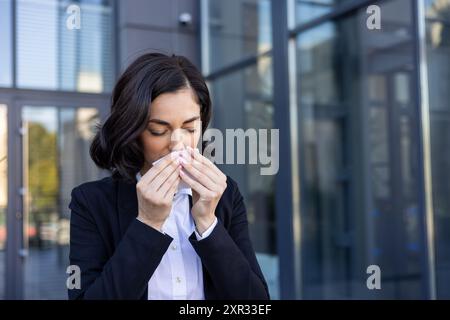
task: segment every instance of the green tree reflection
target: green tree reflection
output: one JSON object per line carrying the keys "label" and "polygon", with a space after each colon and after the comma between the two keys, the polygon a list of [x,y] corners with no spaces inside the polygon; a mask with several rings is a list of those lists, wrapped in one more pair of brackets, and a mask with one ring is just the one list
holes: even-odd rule
{"label": "green tree reflection", "polygon": [[35,244],[42,247],[41,231],[42,225],[50,222],[57,217],[58,207],[58,195],[59,185],[57,159],[57,137],[55,132],[48,131],[42,124],[34,123],[30,123],[28,133],[29,140],[28,141],[28,186],[30,194],[29,211],[29,219],[30,227],[35,227],[35,232],[29,229],[30,235],[30,245]]}

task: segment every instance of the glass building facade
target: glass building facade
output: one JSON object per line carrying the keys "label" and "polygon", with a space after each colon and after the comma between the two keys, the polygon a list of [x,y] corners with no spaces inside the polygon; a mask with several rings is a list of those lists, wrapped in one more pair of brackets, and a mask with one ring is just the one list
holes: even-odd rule
{"label": "glass building facade", "polygon": [[[170,0],[166,1],[90,0],[0,0],[0,299],[66,299],[70,211],[67,207],[73,186],[104,176],[89,159],[89,145],[96,127],[108,113],[110,94],[120,68],[146,48],[150,51],[164,45],[167,51],[194,57],[208,82],[213,102],[213,118],[210,126],[225,133],[227,129],[279,129],[279,146],[270,152],[279,152],[279,172],[274,175],[261,175],[262,164],[219,164],[220,168],[238,182],[246,203],[250,235],[273,299],[450,299],[450,0]],[[372,264],[380,267],[381,290],[367,288],[368,268]],[[182,31],[171,13],[191,12],[194,23]],[[67,10],[75,4],[82,12],[81,29],[68,29],[68,18],[76,18],[77,11]],[[379,28],[372,28],[374,22],[379,22]]]}
{"label": "glass building facade", "polygon": [[[249,209],[250,232],[274,298],[309,299],[424,299],[449,297],[449,189],[448,100],[450,51],[448,50],[450,1],[421,1],[401,0],[367,1],[350,0],[224,1],[204,0],[202,9],[203,69],[210,83],[216,109],[213,125],[218,128],[280,128],[280,172],[274,177],[260,176],[256,166],[223,166],[224,171],[237,178],[244,191]],[[382,290],[369,290],[366,282],[369,275],[366,269],[372,265],[380,266]],[[380,24],[380,29],[368,27],[374,16]]]}
{"label": "glass building facade", "polygon": [[[98,179],[102,174],[89,158],[89,146],[97,124],[107,111],[109,96],[115,79],[114,32],[113,2],[100,0],[84,0],[73,2],[61,0],[0,0],[0,214],[0,298],[13,299],[67,299],[66,281],[67,277],[70,215],[68,207],[72,188],[85,181]],[[75,4],[83,14],[81,28],[76,31],[68,27],[68,21],[78,13],[67,10],[71,4]]]}

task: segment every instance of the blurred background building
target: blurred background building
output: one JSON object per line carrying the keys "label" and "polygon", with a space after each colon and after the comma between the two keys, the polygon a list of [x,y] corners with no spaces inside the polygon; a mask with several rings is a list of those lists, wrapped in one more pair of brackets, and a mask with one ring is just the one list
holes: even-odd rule
{"label": "blurred background building", "polygon": [[[66,299],[70,211],[67,207],[73,186],[107,175],[95,168],[87,150],[97,126],[108,115],[110,93],[119,74],[133,59],[145,52],[155,51],[186,55],[200,68],[208,81],[214,103],[213,127],[224,131],[228,128],[280,129],[280,169],[276,176],[260,176],[261,165],[220,165],[222,170],[238,181],[247,205],[251,238],[274,299],[450,299],[450,0],[52,0],[0,0],[0,299]],[[369,290],[366,285],[368,265],[378,265],[381,270],[381,290]],[[373,12],[366,9],[372,4],[380,7],[381,29],[369,29],[367,23]],[[77,14],[70,5],[79,6],[80,29],[70,27]]]}

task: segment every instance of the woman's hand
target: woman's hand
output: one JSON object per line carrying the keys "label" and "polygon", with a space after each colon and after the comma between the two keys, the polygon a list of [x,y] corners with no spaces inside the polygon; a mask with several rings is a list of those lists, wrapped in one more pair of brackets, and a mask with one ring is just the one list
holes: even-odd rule
{"label": "woman's hand", "polygon": [[211,226],[215,219],[215,210],[220,199],[227,186],[226,177],[210,160],[200,154],[197,149],[186,147],[190,156],[187,160],[184,156],[181,160],[182,169],[180,172],[181,179],[187,183],[193,189],[193,201],[192,214],[196,225],[197,231],[201,234]]}
{"label": "woman's hand", "polygon": [[138,202],[138,219],[144,223],[160,231],[163,224],[170,213],[172,205],[173,198],[180,180],[179,174],[181,167],[179,163],[179,159],[175,159],[169,156],[147,171],[137,184],[136,186]]}

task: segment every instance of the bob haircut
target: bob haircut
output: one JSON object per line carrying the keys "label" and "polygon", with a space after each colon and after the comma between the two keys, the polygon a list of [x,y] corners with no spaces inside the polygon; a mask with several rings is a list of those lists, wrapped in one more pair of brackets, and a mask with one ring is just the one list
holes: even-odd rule
{"label": "bob haircut", "polygon": [[191,88],[195,95],[197,102],[200,106],[200,116],[202,123],[202,135],[209,124],[211,113],[211,103],[209,91],[203,77],[197,68],[186,57],[174,55],[170,56],[159,53],[149,53],[141,56],[128,66],[117,82],[113,90],[111,104],[111,111],[104,124],[99,126],[90,148],[90,155],[97,166],[110,171],[114,179],[120,179],[130,182],[136,182],[135,174],[143,167],[145,161],[141,142],[139,136],[147,127],[151,102],[163,93],[175,92],[181,89]]}

